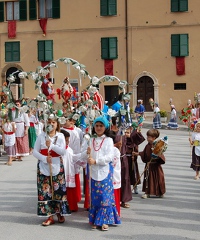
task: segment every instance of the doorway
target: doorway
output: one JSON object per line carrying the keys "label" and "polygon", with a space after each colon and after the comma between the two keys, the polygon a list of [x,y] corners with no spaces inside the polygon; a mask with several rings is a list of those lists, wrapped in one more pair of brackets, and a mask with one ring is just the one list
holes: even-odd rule
{"label": "doorway", "polygon": [[106,104],[110,107],[111,106],[118,100],[119,90],[118,86],[104,86],[105,94],[105,101],[108,101],[108,104]]}
{"label": "doorway", "polygon": [[19,70],[15,67],[10,67],[6,72],[6,80],[7,84],[9,83],[7,79],[9,76],[9,75],[13,74],[14,78],[15,76],[15,80],[12,84],[11,82],[11,86],[14,86],[10,88],[12,89],[11,90],[15,99],[19,99],[20,95],[21,95],[20,90],[19,84],[21,83],[21,80],[18,75],[20,73],[18,72],[14,74],[13,73]]}
{"label": "doorway", "polygon": [[152,111],[152,108],[149,103],[149,99],[152,98],[154,99],[154,83],[152,79],[148,76],[143,76],[141,77],[140,77],[137,83],[137,99],[141,99],[143,100],[143,104],[145,108],[146,111],[148,112]]}

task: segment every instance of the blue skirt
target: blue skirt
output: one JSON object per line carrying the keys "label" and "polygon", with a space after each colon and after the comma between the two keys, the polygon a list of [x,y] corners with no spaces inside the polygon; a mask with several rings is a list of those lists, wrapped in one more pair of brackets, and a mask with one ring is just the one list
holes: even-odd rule
{"label": "blue skirt", "polygon": [[110,170],[108,175],[104,180],[100,181],[98,181],[91,179],[91,206],[89,212],[89,223],[97,226],[101,226],[104,224],[112,225],[113,224],[119,224],[121,223],[120,218],[115,205],[114,193],[112,176],[113,174],[113,168],[110,163]]}
{"label": "blue skirt", "polygon": [[176,119],[172,118],[172,120],[171,118],[167,126],[167,127],[173,129],[177,129],[178,127],[178,125]]}

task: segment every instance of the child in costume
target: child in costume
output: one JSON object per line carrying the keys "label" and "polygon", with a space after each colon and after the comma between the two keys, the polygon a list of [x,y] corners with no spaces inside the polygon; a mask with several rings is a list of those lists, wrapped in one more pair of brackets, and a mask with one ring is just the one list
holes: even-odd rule
{"label": "child in costume", "polygon": [[157,129],[161,128],[161,121],[160,110],[157,103],[154,103],[154,109],[153,124],[153,128]]}
{"label": "child in costume", "polygon": [[148,144],[147,144],[142,152],[133,152],[133,156],[137,155],[141,157],[142,161],[145,163],[144,178],[142,191],[146,193],[141,198],[145,199],[150,197],[150,195],[154,195],[162,198],[166,190],[165,187],[165,182],[164,173],[161,165],[166,163],[165,162],[165,158],[159,149],[157,145],[158,150],[156,154],[157,155],[153,154],[154,141],[159,137],[160,133],[157,129],[151,129],[147,131],[147,138]]}
{"label": "child in costume", "polygon": [[189,139],[191,145],[193,145],[192,154],[192,162],[190,168],[192,168],[195,172],[196,170],[196,174],[194,178],[196,180],[200,179],[199,178],[200,164],[200,121],[198,121],[195,126],[194,132],[192,133],[192,137],[190,138]]}
{"label": "child in costume", "polygon": [[179,128],[177,122],[177,115],[176,110],[174,105],[171,105],[171,113],[170,120],[167,126],[168,129],[173,129],[177,130]]}
{"label": "child in costume", "polygon": [[98,135],[94,139],[93,137],[91,143],[89,148],[88,146],[87,152],[89,155],[88,159],[88,163],[90,166],[90,179],[91,203],[89,211],[89,222],[92,226],[93,229],[100,227],[104,231],[108,231],[108,225],[117,224],[121,223],[115,204],[114,195],[113,182],[112,178],[113,172],[112,162],[114,157],[113,150],[113,140],[109,136],[110,132],[109,127],[109,123],[106,118],[101,116],[94,119],[92,133]]}
{"label": "child in costume", "polygon": [[16,155],[15,144],[15,136],[16,126],[15,122],[10,122],[8,118],[7,116],[6,121],[3,125],[2,128],[3,132],[2,130],[3,136],[2,134],[2,139],[3,145],[4,143],[5,150],[8,156],[8,160],[6,164],[6,165],[10,166],[12,165],[12,161],[14,160]]}
{"label": "child in costume", "polygon": [[35,115],[35,111],[36,110],[32,109],[28,112],[29,122],[30,120],[30,126],[28,130],[29,146],[29,152],[31,155],[35,144],[35,142],[37,137],[36,133],[35,124],[39,123],[38,122]]}
{"label": "child in costume", "polygon": [[120,154],[120,150],[119,150],[121,146],[120,141],[119,143],[115,142],[115,140],[116,132],[112,131],[111,132],[112,136],[111,136],[114,142],[114,158],[112,163],[114,171],[113,174],[113,185],[114,189],[115,201],[116,207],[119,215],[120,217],[120,199],[121,181],[121,167]]}

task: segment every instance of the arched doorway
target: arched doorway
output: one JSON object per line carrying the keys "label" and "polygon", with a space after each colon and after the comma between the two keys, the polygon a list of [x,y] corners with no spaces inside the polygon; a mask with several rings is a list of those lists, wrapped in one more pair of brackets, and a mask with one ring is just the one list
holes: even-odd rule
{"label": "arched doorway", "polygon": [[[159,85],[158,80],[152,73],[145,71],[144,71],[135,76],[135,77],[133,81],[132,96],[133,103],[133,107],[135,107],[137,105],[137,101],[138,99],[142,99],[145,103],[146,112],[147,111],[151,111],[152,113],[152,109],[150,106],[149,102],[149,98],[153,98],[155,102],[157,102],[159,105]],[[146,81],[146,86],[141,87],[142,85],[142,82],[141,85],[140,85],[140,81],[143,82],[144,85]],[[138,88],[138,83],[140,86],[140,90]]]}
{"label": "arched doorway", "polygon": [[[14,78],[15,76],[15,81],[12,83],[10,87],[12,92],[15,99],[19,99],[21,96],[20,97],[21,93],[20,86],[19,84],[21,84],[21,80],[18,76],[19,72],[16,71],[18,71],[19,70],[15,67],[10,67],[6,72],[6,80],[7,84],[9,83],[7,79],[11,73],[12,74],[13,74]],[[16,73],[13,72],[18,72]]]}
{"label": "arched doorway", "polygon": [[138,80],[137,85],[137,98],[143,100],[143,104],[147,112],[148,111],[152,111],[152,109],[149,103],[149,99],[152,98],[154,99],[154,88],[153,84],[154,84],[153,80],[148,76],[143,76]]}

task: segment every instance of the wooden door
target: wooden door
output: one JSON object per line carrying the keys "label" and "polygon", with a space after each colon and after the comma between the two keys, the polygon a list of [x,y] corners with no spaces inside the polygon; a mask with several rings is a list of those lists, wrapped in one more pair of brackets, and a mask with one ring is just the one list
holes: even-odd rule
{"label": "wooden door", "polygon": [[152,98],[154,99],[154,91],[153,80],[148,76],[143,76],[138,80],[137,87],[137,99],[141,99],[143,100],[143,104],[147,112],[148,111],[152,111],[152,109],[149,103],[149,99]]}

